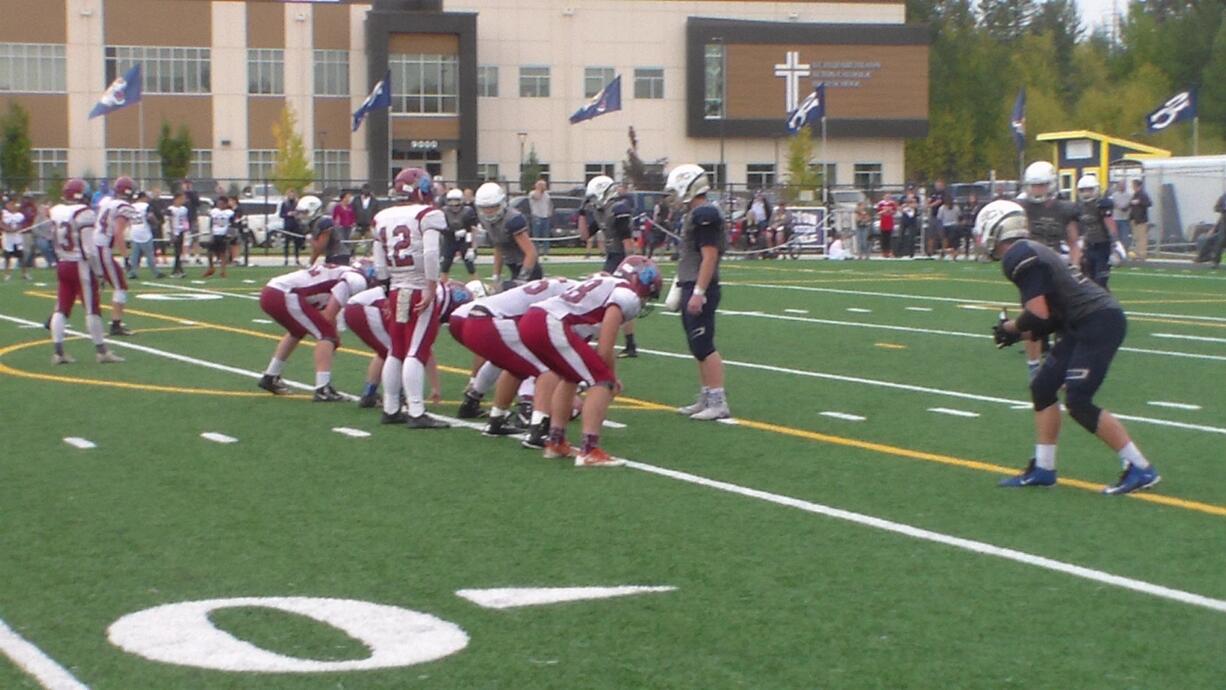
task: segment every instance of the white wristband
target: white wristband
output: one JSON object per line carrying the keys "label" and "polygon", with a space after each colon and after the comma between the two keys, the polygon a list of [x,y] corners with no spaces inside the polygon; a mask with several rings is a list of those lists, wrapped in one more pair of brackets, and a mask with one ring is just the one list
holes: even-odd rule
{"label": "white wristband", "polygon": [[702,288],[695,287],[693,291],[693,294],[697,296],[705,296],[705,290]]}

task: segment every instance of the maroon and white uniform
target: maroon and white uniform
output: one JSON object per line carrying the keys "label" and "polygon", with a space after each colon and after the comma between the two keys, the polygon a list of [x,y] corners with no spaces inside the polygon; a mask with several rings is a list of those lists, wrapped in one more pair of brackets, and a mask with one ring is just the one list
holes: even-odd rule
{"label": "maroon and white uniform", "polygon": [[467,348],[502,370],[508,371],[517,378],[526,379],[545,373],[549,368],[523,344],[518,328],[518,321],[532,306],[564,293],[576,284],[564,278],[551,278],[531,282],[462,306],[453,313],[449,320],[449,328],[454,338]]}
{"label": "maroon and white uniform", "polygon": [[71,315],[74,302],[79,299],[88,315],[100,315],[98,277],[90,263],[97,260],[93,236],[96,219],[94,212],[84,203],[57,204],[51,209],[49,217],[53,225],[55,250],[57,257],[57,302],[56,311],[66,317]]}
{"label": "maroon and white uniform", "polygon": [[367,288],[367,281],[360,272],[350,267],[327,264],[320,264],[272,279],[262,290],[260,296],[261,309],[286,329],[294,337],[301,338],[308,334],[317,340],[328,340],[339,346],[339,338],[335,324],[324,317],[322,310],[333,297],[342,305],[346,304],[351,296]]}
{"label": "maroon and white uniform", "polygon": [[380,357],[385,359],[391,347],[391,338],[388,330],[390,321],[387,317],[387,294],[383,287],[378,286],[361,292],[350,298],[344,309],[344,317],[347,327]]}
{"label": "maroon and white uniform", "polygon": [[608,309],[613,306],[620,308],[624,322],[634,319],[642,309],[642,300],[626,280],[612,276],[597,276],[575,285],[561,295],[544,301],[530,308],[519,321],[519,330],[523,343],[550,369],[569,382],[593,385],[614,382],[615,378],[610,368],[586,340],[597,333]]}
{"label": "maroon and white uniform", "polygon": [[439,324],[438,306],[419,317],[415,310],[429,284],[438,282],[440,232],[448,227],[442,211],[431,205],[409,204],[384,209],[374,216],[374,242],[372,251],[378,278],[390,278],[388,301],[390,314],[391,357],[403,361],[412,357],[424,364],[429,360]]}
{"label": "maroon and white uniform", "polygon": [[113,254],[120,219],[125,219],[130,223],[136,222],[139,213],[128,201],[107,196],[99,203],[97,225],[94,234],[94,244],[97,248],[103,277],[115,292],[114,301],[121,304],[126,303],[126,292],[128,288],[125,271]]}

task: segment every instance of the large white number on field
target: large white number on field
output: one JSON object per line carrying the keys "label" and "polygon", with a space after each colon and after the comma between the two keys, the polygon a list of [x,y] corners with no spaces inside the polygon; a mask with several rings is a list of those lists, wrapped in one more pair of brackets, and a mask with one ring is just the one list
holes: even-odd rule
{"label": "large white number on field", "polygon": [[[401,667],[435,660],[465,649],[469,637],[459,626],[431,615],[407,609],[354,600],[298,597],[250,597],[206,600],[163,605],[124,616],[110,626],[108,636],[111,643],[128,652],[153,660],[173,664],[225,671],[315,673]],[[260,648],[215,627],[209,619],[209,614],[217,610],[238,607],[263,607],[302,615],[336,628],[365,644],[370,650],[370,657],[358,660],[326,661],[286,656]]]}

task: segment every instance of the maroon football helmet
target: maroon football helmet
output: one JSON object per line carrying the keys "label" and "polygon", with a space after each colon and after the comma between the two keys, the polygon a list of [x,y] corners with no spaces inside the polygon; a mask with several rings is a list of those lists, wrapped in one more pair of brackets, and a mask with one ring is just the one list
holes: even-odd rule
{"label": "maroon football helmet", "polygon": [[662,291],[663,279],[660,270],[652,260],[642,256],[634,255],[626,258],[614,271],[613,276],[627,281],[638,295],[645,300],[659,297]]}
{"label": "maroon football helmet", "polygon": [[114,196],[121,199],[132,199],[135,195],[136,189],[136,185],[133,179],[128,176],[121,176],[116,179],[112,185]]}
{"label": "maroon football helmet", "polygon": [[86,190],[86,183],[81,178],[72,178],[65,181],[61,191],[61,198],[67,202],[80,202],[84,201]]}
{"label": "maroon football helmet", "polygon": [[401,199],[416,203],[430,204],[433,196],[433,188],[432,181],[428,173],[423,168],[406,168],[396,175],[393,185],[393,194]]}

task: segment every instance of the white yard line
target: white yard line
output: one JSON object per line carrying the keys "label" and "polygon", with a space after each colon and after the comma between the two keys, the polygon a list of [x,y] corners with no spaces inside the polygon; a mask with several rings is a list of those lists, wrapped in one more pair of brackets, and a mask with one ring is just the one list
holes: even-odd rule
{"label": "white yard line", "polygon": [[[195,288],[189,287],[179,284],[170,284],[151,282],[143,283],[148,286],[165,288],[177,291],[192,292],[204,294],[217,295],[225,297],[233,297],[251,300],[258,300],[258,296],[254,296],[220,291],[202,288]],[[192,281],[193,283],[208,284],[203,281]]]}
{"label": "white yard line", "polygon": [[66,437],[62,440],[69,445],[79,449],[92,449],[97,447],[95,443],[86,439],[79,437]]}
{"label": "white yard line", "polygon": [[1151,337],[1170,339],[1186,340],[1191,341],[1217,343],[1226,344],[1226,338],[1219,338],[1204,336],[1196,336],[1180,334],[1162,333],[1153,333]]}
{"label": "white yard line", "polygon": [[834,411],[824,411],[819,413],[822,416],[848,421],[852,421],[856,422],[865,421],[867,417],[852,414]]}
{"label": "white yard line", "polygon": [[804,315],[809,313],[809,310],[797,309],[783,309],[787,313]]}
{"label": "white yard line", "polygon": [[933,310],[932,308],[922,307],[905,307],[905,310],[909,311],[922,312],[932,312]]}
{"label": "white yard line", "polygon": [[976,418],[980,416],[979,413],[969,411],[940,407],[934,407],[930,408],[927,408],[928,411],[940,414],[970,418]]}
{"label": "white yard line", "polygon": [[853,313],[872,313],[871,309],[852,307],[846,309],[846,311]]}
{"label": "white yard line", "polygon": [[372,435],[368,432],[363,430],[346,427],[334,427],[331,431],[353,438],[366,438]]}
{"label": "white yard line", "polygon": [[237,443],[239,439],[217,432],[205,432],[200,434],[201,438],[220,444],[230,444]]}
{"label": "white yard line", "polygon": [[1146,404],[1153,406],[1184,410],[1195,411],[1203,409],[1200,405],[1163,401],[1150,401]]}
{"label": "white yard line", "polygon": [[67,670],[52,659],[30,642],[19,635],[0,619],[0,652],[12,660],[17,667],[31,676],[46,690],[90,690],[82,683]]}

